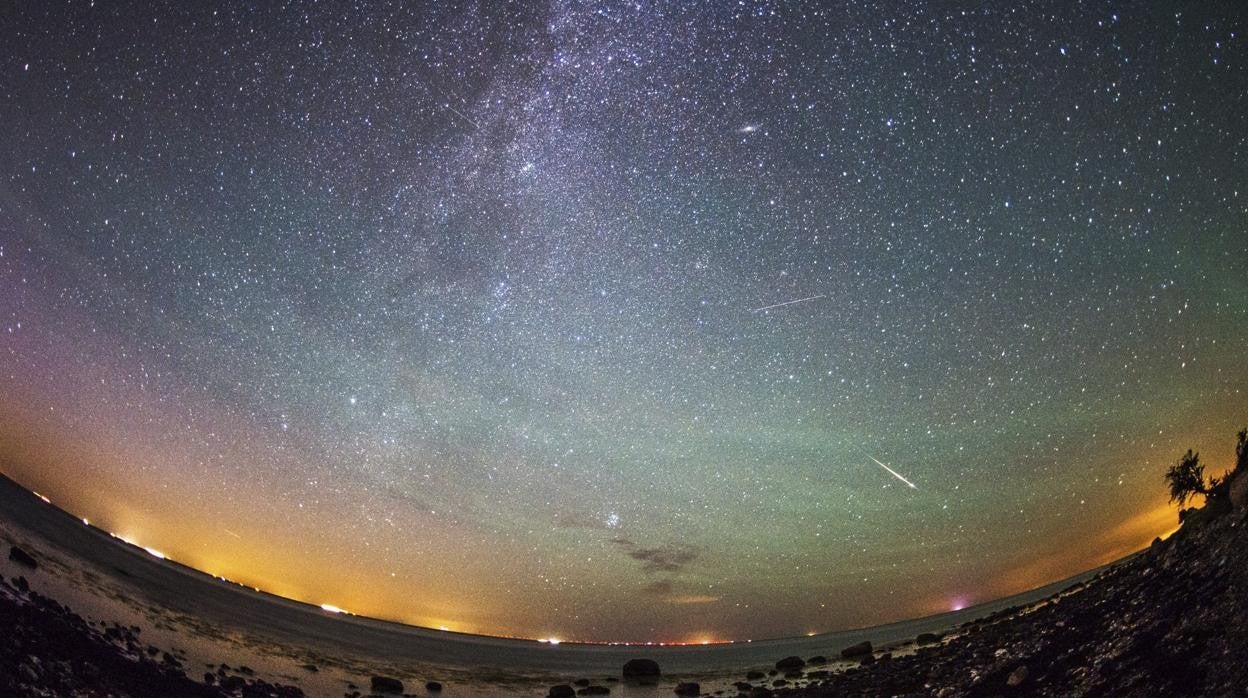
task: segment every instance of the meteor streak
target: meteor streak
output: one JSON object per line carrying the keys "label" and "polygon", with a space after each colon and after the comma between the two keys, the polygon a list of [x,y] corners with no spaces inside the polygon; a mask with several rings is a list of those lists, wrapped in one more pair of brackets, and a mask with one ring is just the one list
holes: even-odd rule
{"label": "meteor streak", "polygon": [[867,456],[873,461],[893,476],[911,488],[918,490],[917,486],[915,485],[900,474],[887,465],[872,456]]}
{"label": "meteor streak", "polygon": [[771,309],[822,298],[826,297],[826,294],[820,294],[818,295],[792,300],[780,303],[765,306],[753,309],[751,312],[755,313]]}

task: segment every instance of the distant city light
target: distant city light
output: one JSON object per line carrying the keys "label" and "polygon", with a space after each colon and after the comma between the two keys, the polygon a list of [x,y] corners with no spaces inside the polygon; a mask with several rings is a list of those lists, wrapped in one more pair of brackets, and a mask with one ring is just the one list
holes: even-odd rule
{"label": "distant city light", "polygon": [[322,610],[330,613],[339,614],[346,613],[343,609],[330,604],[323,604],[320,606]]}

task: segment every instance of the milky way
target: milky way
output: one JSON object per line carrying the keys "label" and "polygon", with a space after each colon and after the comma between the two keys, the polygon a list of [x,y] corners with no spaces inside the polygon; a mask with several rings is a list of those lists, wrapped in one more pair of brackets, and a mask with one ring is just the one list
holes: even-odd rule
{"label": "milky way", "polygon": [[1023,590],[1116,558],[1174,526],[1160,474],[1185,448],[1198,448],[1214,473],[1229,465],[1233,432],[1248,419],[1248,81],[1241,6],[1122,3],[973,5],[740,3],[527,3],[418,8],[421,3],[183,3],[21,2],[0,12],[0,382],[0,468],[77,514],[198,568],[310,602],[434,627],[525,636],[604,640],[727,640],[818,632],[915,616]]}

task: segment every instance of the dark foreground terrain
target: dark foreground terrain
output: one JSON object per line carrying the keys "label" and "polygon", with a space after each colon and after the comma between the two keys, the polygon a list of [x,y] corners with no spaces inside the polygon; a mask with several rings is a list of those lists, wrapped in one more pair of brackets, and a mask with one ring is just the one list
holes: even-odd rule
{"label": "dark foreground terrain", "polygon": [[189,679],[183,669],[183,658],[143,644],[140,628],[103,623],[92,625],[66,607],[29,589],[24,575],[0,583],[0,696],[185,696],[189,697],[238,696],[302,696],[300,689],[271,685],[229,672],[227,667],[221,667],[217,674],[205,674],[199,682]]}
{"label": "dark foreground terrain", "polygon": [[1170,539],[1155,542],[1149,550],[1107,570],[1059,598],[1024,612],[1007,612],[965,625],[955,636],[901,658],[876,657],[872,664],[824,679],[820,685],[774,692],[778,695],[822,696],[912,694],[946,696],[1034,695],[1071,696],[1248,696],[1248,509],[1241,508],[1217,517],[1195,516]]}
{"label": "dark foreground terrain", "polygon": [[[944,633],[882,648],[846,648],[845,657],[779,657],[774,671],[743,673],[735,688],[714,690],[719,695],[775,696],[910,695],[961,696],[1018,695],[1177,695],[1248,696],[1248,509],[1241,508],[1215,516],[1202,511],[1169,539],[1049,599],[1022,607],[1007,609]],[[247,667],[212,664],[192,669],[184,654],[145,644],[141,629],[102,621],[86,621],[70,609],[30,589],[24,576],[0,581],[0,696],[300,696],[301,688],[265,682]],[[637,691],[615,678],[589,684],[551,687],[550,696],[593,695]],[[382,692],[399,687],[383,680],[344,691],[347,696]],[[38,562],[18,548],[9,550],[10,561],[22,568]],[[419,695],[437,695],[439,685],[404,686],[403,690]],[[684,695],[698,695],[699,685],[688,683],[674,688]],[[653,689],[652,695],[673,695],[670,686]]]}

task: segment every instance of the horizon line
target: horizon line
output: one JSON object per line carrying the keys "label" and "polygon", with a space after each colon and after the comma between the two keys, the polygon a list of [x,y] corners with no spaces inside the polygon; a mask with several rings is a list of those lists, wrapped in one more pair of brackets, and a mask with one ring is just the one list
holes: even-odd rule
{"label": "horizon line", "polygon": [[[969,611],[1044,588],[1057,585],[1120,563],[1147,549],[1147,545],[1108,562],[1010,594],[986,599],[968,606],[868,625],[791,635],[757,638],[692,641],[563,639],[556,636],[538,637],[472,632],[418,624],[393,618],[355,613],[326,602],[319,603],[277,593],[219,575],[178,560],[156,549],[103,528],[55,503],[52,499],[20,482],[4,470],[0,470],[0,476],[39,501],[81,524],[147,556],[158,563],[170,563],[219,583],[223,582],[246,591],[305,606],[331,616],[344,616],[428,632],[479,638],[548,644],[552,646],[570,645],[647,647],[657,648],[668,647],[696,648],[806,640],[832,635],[865,631],[954,614],[965,614]],[[1173,530],[1163,537],[1173,535]]]}

